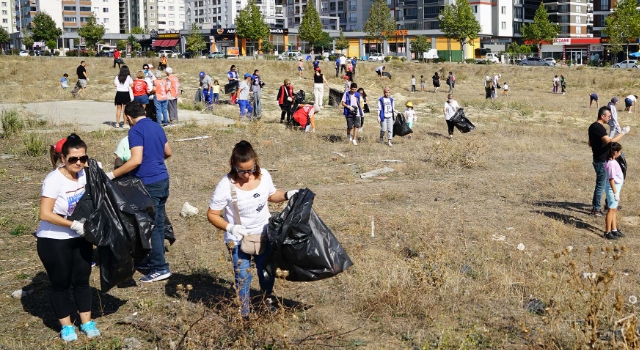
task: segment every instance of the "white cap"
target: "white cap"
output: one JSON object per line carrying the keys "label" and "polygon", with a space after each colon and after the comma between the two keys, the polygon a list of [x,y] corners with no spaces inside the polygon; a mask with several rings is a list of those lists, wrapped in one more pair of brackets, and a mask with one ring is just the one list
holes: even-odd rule
{"label": "white cap", "polygon": [[173,71],[171,67],[167,67],[165,70],[166,73],[171,74],[173,73]]}

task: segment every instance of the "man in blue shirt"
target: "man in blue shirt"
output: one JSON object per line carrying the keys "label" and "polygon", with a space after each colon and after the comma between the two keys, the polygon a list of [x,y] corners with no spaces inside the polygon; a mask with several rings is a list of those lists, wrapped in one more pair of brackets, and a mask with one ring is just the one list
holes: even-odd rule
{"label": "man in blue shirt", "polygon": [[357,60],[355,56],[352,59],[351,63],[352,65],[352,73],[355,78],[356,73],[356,70]]}
{"label": "man in blue shirt", "polygon": [[151,241],[151,250],[147,263],[139,265],[138,269],[147,274],[140,279],[141,282],[152,282],[167,279],[171,274],[168,264],[165,259],[164,253],[165,211],[165,204],[169,195],[169,175],[164,161],[173,155],[165,133],[159,124],[147,118],[144,107],[137,101],[127,103],[124,113],[131,127],[128,133],[129,145],[131,152],[131,158],[120,167],[107,174],[110,179],[129,173],[140,179],[153,200],[155,209],[155,225],[152,232]]}

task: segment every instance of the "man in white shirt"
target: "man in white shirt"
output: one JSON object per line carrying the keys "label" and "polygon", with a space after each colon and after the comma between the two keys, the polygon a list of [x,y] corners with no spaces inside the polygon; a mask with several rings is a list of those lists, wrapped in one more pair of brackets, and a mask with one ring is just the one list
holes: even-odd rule
{"label": "man in white shirt", "polygon": [[387,133],[387,140],[388,146],[392,146],[393,129],[393,125],[395,118],[395,106],[394,101],[392,97],[390,97],[390,87],[384,87],[383,92],[383,97],[380,98],[378,102],[378,112],[381,129],[380,130],[380,135],[379,142],[382,143],[384,142],[384,134]]}
{"label": "man in white shirt", "polygon": [[343,55],[341,55],[339,59],[340,61],[340,73],[345,72],[345,73],[347,72],[346,65],[346,57]]}
{"label": "man in white shirt", "polygon": [[253,108],[249,102],[250,87],[249,87],[252,75],[249,73],[244,74],[244,79],[239,82],[238,87],[237,93],[238,99],[237,101],[239,106],[240,112],[240,116],[241,120],[244,117],[250,118],[253,112]]}
{"label": "man in white shirt", "polygon": [[448,128],[448,134],[450,139],[452,138],[454,129],[455,123],[450,120],[460,107],[457,102],[458,101],[453,100],[453,95],[448,93],[448,100],[445,102],[443,111]]}
{"label": "man in white shirt", "polygon": [[625,111],[628,111],[628,113],[632,113],[631,112],[632,107],[635,111],[636,102],[638,98],[638,96],[636,95],[628,95],[625,99]]}

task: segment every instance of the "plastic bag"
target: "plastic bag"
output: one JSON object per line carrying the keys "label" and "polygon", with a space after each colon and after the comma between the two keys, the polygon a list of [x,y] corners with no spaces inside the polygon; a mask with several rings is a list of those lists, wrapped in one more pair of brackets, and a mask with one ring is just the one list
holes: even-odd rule
{"label": "plastic bag", "polygon": [[470,131],[475,129],[475,127],[466,117],[463,108],[459,108],[456,112],[450,119],[461,133],[465,133],[470,132]]}
{"label": "plastic bag", "polygon": [[331,88],[330,87],[329,94],[329,105],[332,106],[339,106],[341,105],[341,101],[343,94],[343,92],[337,89]]}
{"label": "plastic bag", "polygon": [[353,264],[344,250],[332,232],[317,215],[312,208],[313,200],[315,195],[310,189],[303,189],[291,198],[286,207],[282,212],[271,217],[268,227],[268,237],[273,249],[266,260],[265,272],[272,277],[276,277],[276,269],[288,271],[288,275],[284,278],[290,281],[315,281],[335,276],[349,267]]}
{"label": "plastic bag", "polygon": [[[121,186],[109,180],[103,170],[99,168],[97,162],[93,159],[89,159],[89,167],[85,169],[87,180],[84,194],[77,204],[73,214],[67,219],[72,220],[86,219],[84,226],[85,233],[84,238],[91,243],[97,246],[100,260],[101,284],[101,290],[105,292],[132,277],[139,262],[148,255],[151,247],[150,241],[154,220],[149,214],[132,203],[132,201],[144,202],[143,197],[148,198],[148,194],[140,192],[134,187],[126,185]],[[120,190],[123,186],[126,190],[124,194]]]}
{"label": "plastic bag", "polygon": [[234,81],[225,85],[224,88],[225,94],[230,94],[236,91],[238,87],[239,83],[238,81]]}
{"label": "plastic bag", "polygon": [[390,79],[392,79],[392,77],[390,73],[388,72],[382,72],[382,76],[385,76],[389,78]]}
{"label": "plastic bag", "polygon": [[412,133],[411,129],[406,122],[404,115],[400,113],[398,113],[396,117],[396,119],[393,126],[393,135],[396,136],[405,136]]}
{"label": "plastic bag", "polygon": [[200,88],[199,88],[196,93],[194,99],[194,103],[198,104],[196,103],[204,102],[203,93],[202,89]]}
{"label": "plastic bag", "polygon": [[618,162],[623,173],[623,178],[626,179],[627,169],[627,164],[625,155],[622,152],[620,155],[616,160]]}

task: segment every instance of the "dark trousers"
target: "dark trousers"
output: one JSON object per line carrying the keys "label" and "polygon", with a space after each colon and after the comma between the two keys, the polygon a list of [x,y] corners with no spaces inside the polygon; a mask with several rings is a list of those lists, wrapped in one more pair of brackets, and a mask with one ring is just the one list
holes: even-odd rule
{"label": "dark trousers", "polygon": [[280,105],[281,111],[282,111],[281,114],[280,121],[282,122],[286,116],[287,123],[290,123],[292,118],[292,113],[291,109],[292,109],[290,105]]}
{"label": "dark trousers", "polygon": [[169,264],[165,261],[164,250],[165,222],[165,205],[169,195],[169,178],[150,184],[146,184],[144,185],[154,203],[155,211],[155,225],[152,232],[151,239],[151,251],[149,255],[149,261],[152,267],[151,272],[156,272],[162,270],[169,269]]}
{"label": "dark trousers", "polygon": [[114,59],[113,62],[114,62],[113,67],[114,68],[115,68],[117,63],[119,69],[121,66],[120,59]]}
{"label": "dark trousers", "polygon": [[453,135],[455,123],[453,121],[447,120],[446,121],[448,129],[448,135]]}
{"label": "dark trousers", "polygon": [[51,285],[52,290],[50,299],[55,315],[59,320],[70,315],[69,306],[69,289],[72,285],[77,309],[79,313],[91,311],[91,291],[89,283],[89,278],[91,271],[92,244],[83,238],[59,239],[37,238],[37,252],[47,272]]}

